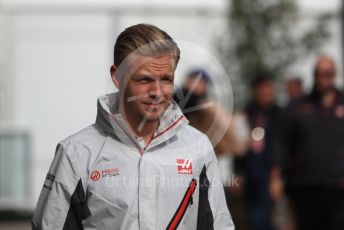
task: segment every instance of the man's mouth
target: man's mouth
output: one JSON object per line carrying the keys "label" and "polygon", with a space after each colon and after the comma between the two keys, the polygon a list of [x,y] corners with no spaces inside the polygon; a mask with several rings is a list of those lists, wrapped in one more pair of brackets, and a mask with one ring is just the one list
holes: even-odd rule
{"label": "man's mouth", "polygon": [[151,110],[157,109],[163,105],[165,103],[162,101],[158,102],[145,102],[144,104],[150,108],[148,109],[153,109]]}

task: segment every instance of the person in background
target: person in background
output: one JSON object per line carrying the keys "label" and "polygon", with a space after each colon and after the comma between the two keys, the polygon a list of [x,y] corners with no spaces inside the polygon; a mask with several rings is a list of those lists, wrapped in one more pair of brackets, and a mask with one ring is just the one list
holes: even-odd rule
{"label": "person in background", "polygon": [[[240,118],[238,114],[234,115],[233,117],[224,110],[214,100],[210,99],[209,93],[210,89],[213,85],[211,78],[207,71],[201,68],[195,68],[188,73],[185,81],[181,88],[177,89],[173,98],[178,104],[189,121],[191,126],[206,134],[214,146],[215,152],[217,156],[228,155],[240,155],[246,150],[247,142],[246,134],[245,133],[240,136],[232,129],[239,125],[243,132],[245,132],[246,127],[245,124],[245,120]],[[229,124],[234,121],[235,125]]]}
{"label": "person in background", "polygon": [[287,107],[293,106],[298,101],[304,96],[302,79],[298,76],[294,76],[289,78],[285,81],[286,94],[287,92],[288,100],[289,100],[288,103]]}
{"label": "person in background", "polygon": [[[207,71],[201,68],[195,68],[186,75],[185,81],[181,88],[177,89],[174,95],[174,99],[178,104],[189,121],[191,126],[206,134],[212,143],[219,162],[223,181],[225,186],[227,204],[229,207],[229,191],[231,186],[235,186],[233,175],[233,156],[237,155],[241,155],[246,151],[248,143],[248,127],[246,119],[242,113],[237,113],[232,116],[222,109],[220,105],[210,98],[209,93],[210,89],[213,85],[213,81]],[[231,206],[231,209],[236,207]]]}
{"label": "person in background", "polygon": [[243,177],[244,184],[245,188],[244,192],[249,211],[250,229],[258,230],[263,229],[265,230],[272,229],[270,218],[271,201],[269,193],[269,174],[270,170],[271,142],[272,130],[273,130],[280,112],[280,109],[275,102],[275,89],[274,82],[269,78],[265,76],[257,76],[252,84],[252,98],[246,107],[245,112],[250,126],[251,134],[250,148],[243,157],[238,157],[235,161],[236,172]]}
{"label": "person in background", "polygon": [[[314,87],[310,94],[306,96],[296,105],[291,107],[281,123],[283,128],[274,149],[274,155],[273,166],[271,172],[271,187],[270,192],[273,197],[283,197],[285,190],[294,204],[297,224],[298,229],[310,229],[314,230],[321,229],[331,230],[338,229],[344,229],[344,111],[344,96],[335,86],[336,67],[332,58],[328,56],[320,56],[315,64],[314,73]],[[283,179],[285,179],[285,186]]]}

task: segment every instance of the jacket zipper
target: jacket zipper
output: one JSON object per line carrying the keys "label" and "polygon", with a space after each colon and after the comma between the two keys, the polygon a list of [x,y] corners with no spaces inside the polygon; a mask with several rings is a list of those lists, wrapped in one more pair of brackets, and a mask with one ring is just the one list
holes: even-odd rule
{"label": "jacket zipper", "polygon": [[151,142],[155,139],[163,134],[176,125],[180,121],[184,118],[184,115],[181,115],[177,120],[168,127],[166,128],[161,132],[152,137],[152,138],[147,144],[144,149],[144,151],[147,150]]}
{"label": "jacket zipper", "polygon": [[142,147],[138,145],[136,141],[132,138],[130,134],[126,133],[128,132],[122,128],[119,124],[115,116],[112,116],[115,122],[119,127],[129,138],[133,143],[139,152],[140,155],[142,156],[144,152],[145,151],[146,151],[150,143],[159,136],[160,136],[167,131],[177,124],[183,117],[184,119],[184,115],[181,115],[176,121],[160,133],[155,136],[152,137],[152,138],[142,150]]}
{"label": "jacket zipper", "polygon": [[193,198],[192,197],[194,193],[197,186],[197,183],[195,179],[192,179],[188,188],[179,206],[171,220],[166,229],[167,230],[176,230],[182,219],[190,203],[192,206],[193,202]]}
{"label": "jacket zipper", "polygon": [[115,121],[116,125],[127,135],[134,145],[138,151],[141,156],[142,156],[144,150],[140,147],[137,143],[126,130],[122,128],[120,124],[118,122],[115,116],[112,116],[114,121]]}

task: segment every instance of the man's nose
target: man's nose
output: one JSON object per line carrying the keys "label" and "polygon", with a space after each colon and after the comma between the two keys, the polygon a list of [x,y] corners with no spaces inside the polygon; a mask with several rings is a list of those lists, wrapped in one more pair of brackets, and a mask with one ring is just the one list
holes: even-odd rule
{"label": "man's nose", "polygon": [[154,80],[156,81],[152,82],[149,93],[150,96],[157,97],[161,96],[162,93],[161,86],[160,82],[158,80]]}

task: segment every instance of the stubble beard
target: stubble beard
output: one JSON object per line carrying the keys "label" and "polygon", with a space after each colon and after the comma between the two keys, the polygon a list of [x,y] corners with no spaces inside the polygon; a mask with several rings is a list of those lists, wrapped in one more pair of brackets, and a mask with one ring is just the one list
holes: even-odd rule
{"label": "stubble beard", "polygon": [[165,112],[167,108],[167,105],[163,105],[163,108],[161,110],[155,111],[153,110],[149,111],[149,110],[142,113],[141,112],[142,117],[141,118],[141,122],[145,120],[148,123],[160,121],[161,118]]}

